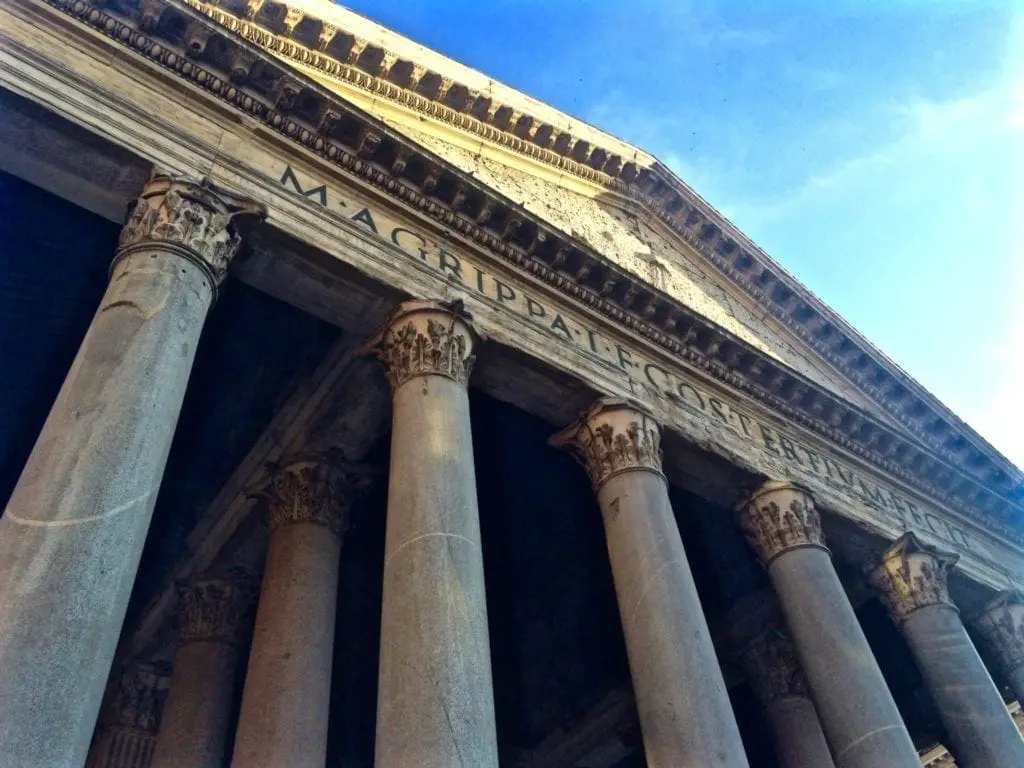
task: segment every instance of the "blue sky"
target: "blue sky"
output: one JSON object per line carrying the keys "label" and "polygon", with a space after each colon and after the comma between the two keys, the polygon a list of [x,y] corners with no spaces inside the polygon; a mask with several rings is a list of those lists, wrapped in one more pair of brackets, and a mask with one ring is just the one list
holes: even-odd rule
{"label": "blue sky", "polygon": [[351,0],[343,4],[393,29],[654,153],[851,323],[1020,466],[1024,465],[1024,83],[1024,2],[867,1],[713,2],[622,0],[448,0]]}

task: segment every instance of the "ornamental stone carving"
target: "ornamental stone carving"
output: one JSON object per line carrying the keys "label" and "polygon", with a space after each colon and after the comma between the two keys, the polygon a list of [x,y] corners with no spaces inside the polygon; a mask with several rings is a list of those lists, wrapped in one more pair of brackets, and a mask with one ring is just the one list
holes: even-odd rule
{"label": "ornamental stone carving", "polygon": [[400,305],[385,326],[367,346],[366,350],[381,359],[385,365],[392,393],[413,378],[425,376],[443,376],[466,386],[476,357],[472,351],[481,338],[471,323],[471,317],[460,301],[448,303],[441,302],[411,301]]}
{"label": "ornamental stone carving", "polygon": [[787,697],[809,698],[809,691],[798,661],[792,640],[779,625],[774,625],[766,628],[738,651],[737,656],[750,684],[764,707],[777,700]]}
{"label": "ornamental stone carving", "polygon": [[987,605],[983,613],[974,621],[974,625],[984,641],[996,657],[1004,672],[1009,673],[1024,665],[1024,594],[1017,590],[1009,590],[1001,593]]}
{"label": "ornamental stone carving", "polygon": [[362,497],[372,481],[373,474],[368,468],[341,460],[328,453],[295,456],[271,467],[271,475],[264,490],[254,495],[267,501],[266,520],[271,532],[284,525],[300,523],[311,523],[323,525],[340,538],[347,529],[352,504]]}
{"label": "ornamental stone carving", "polygon": [[141,248],[171,248],[203,269],[207,274],[214,289],[222,282],[230,262],[239,248],[241,237],[236,228],[236,219],[241,216],[265,217],[266,211],[263,205],[220,188],[205,179],[196,181],[183,177],[154,173],[141,195],[130,207],[127,220],[121,232],[115,262]]}
{"label": "ornamental stone carving", "polygon": [[773,560],[783,553],[797,548],[814,547],[828,552],[822,531],[820,517],[810,493],[800,486],[788,481],[769,481],[760,487],[741,508],[740,523],[743,533],[764,567],[768,567]]}
{"label": "ornamental stone carving", "polygon": [[924,543],[912,532],[907,532],[882,555],[881,564],[868,568],[866,575],[876,594],[886,607],[894,621],[899,624],[917,609],[932,605],[940,605],[956,609],[948,594],[947,577],[949,571],[959,559],[958,555],[941,551]]}
{"label": "ornamental stone carving", "polygon": [[90,768],[150,768],[157,734],[170,682],[169,671],[165,665],[135,663],[126,666],[107,691],[107,702],[102,715],[97,737],[86,764]]}
{"label": "ornamental stone carving", "polygon": [[651,414],[639,404],[620,398],[602,398],[575,422],[550,440],[551,444],[571,450],[583,464],[596,491],[613,476],[625,471],[646,470],[662,475],[662,455],[660,445],[660,426]]}
{"label": "ornamental stone carving", "polygon": [[183,645],[192,642],[220,642],[233,645],[239,643],[250,623],[258,591],[257,585],[252,575],[242,569],[232,569],[219,573],[204,574],[188,581],[182,581],[177,584],[177,598],[178,643]]}
{"label": "ornamental stone carving", "polygon": [[170,681],[168,671],[164,666],[140,663],[127,666],[119,678],[112,705],[112,724],[118,727],[128,728],[155,734],[158,728]]}

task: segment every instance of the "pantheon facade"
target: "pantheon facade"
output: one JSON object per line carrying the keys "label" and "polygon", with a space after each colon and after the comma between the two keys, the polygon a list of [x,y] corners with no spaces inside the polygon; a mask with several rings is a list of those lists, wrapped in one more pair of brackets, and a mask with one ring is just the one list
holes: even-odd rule
{"label": "pantheon facade", "polygon": [[455,768],[770,768],[1024,767],[1024,745],[1015,722],[1024,685],[1024,478],[1020,471],[650,154],[325,0],[5,0],[0,14],[0,497],[0,768]]}

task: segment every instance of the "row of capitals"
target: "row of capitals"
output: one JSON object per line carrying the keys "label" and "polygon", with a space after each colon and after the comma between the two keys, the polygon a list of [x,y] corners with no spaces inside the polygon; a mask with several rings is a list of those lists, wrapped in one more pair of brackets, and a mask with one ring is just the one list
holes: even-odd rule
{"label": "row of capitals", "polygon": [[[216,286],[240,243],[236,219],[266,215],[261,207],[211,185],[163,175],[156,176],[130,211],[119,245],[119,260],[140,248],[174,248],[205,267]],[[364,350],[383,361],[393,393],[415,378],[438,375],[466,387],[475,359],[475,347],[482,339],[461,303],[414,301],[402,303]],[[644,470],[662,476],[661,427],[650,413],[633,401],[605,398],[551,440],[553,444],[573,451],[584,466],[596,490],[621,473]],[[267,520],[271,530],[292,522],[320,523],[338,537],[346,532],[351,505],[370,486],[373,473],[326,456],[298,456],[271,470],[269,483],[254,494],[267,501]],[[820,519],[810,493],[791,482],[766,482],[740,509],[740,524],[749,542],[766,568],[782,553],[805,546],[826,550]],[[933,550],[909,532],[867,571],[867,577],[898,622],[927,605],[952,605],[945,582],[958,557]],[[239,615],[211,613],[209,596],[220,592],[214,581],[192,587],[183,599],[196,626],[237,623]],[[984,623],[990,632],[1019,631],[1022,618],[1008,626],[1008,607],[1002,621]],[[245,592],[238,586],[228,596]]]}

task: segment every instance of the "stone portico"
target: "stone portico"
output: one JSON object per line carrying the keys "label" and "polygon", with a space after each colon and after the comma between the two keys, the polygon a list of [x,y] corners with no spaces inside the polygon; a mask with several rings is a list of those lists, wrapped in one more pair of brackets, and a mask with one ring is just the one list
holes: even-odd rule
{"label": "stone portico", "polygon": [[0,186],[9,200],[2,293],[17,310],[0,317],[0,352],[18,376],[0,413],[0,493],[0,764],[129,768],[320,766],[815,766],[1024,766],[1016,703],[1024,689],[1024,536],[1020,472],[650,155],[327,2],[14,0],[0,8]]}

